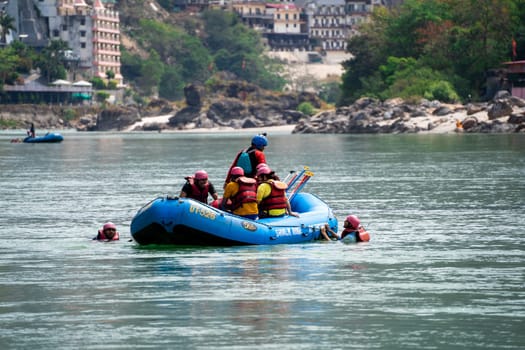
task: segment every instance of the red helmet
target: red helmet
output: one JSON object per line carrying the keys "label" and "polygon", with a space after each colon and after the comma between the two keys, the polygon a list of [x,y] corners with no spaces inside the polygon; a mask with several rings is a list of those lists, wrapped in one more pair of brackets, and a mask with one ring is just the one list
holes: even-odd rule
{"label": "red helmet", "polygon": [[208,175],[206,171],[202,170],[200,170],[195,172],[194,177],[197,180],[206,180],[208,179]]}
{"label": "red helmet", "polygon": [[259,167],[261,168],[257,169],[257,174],[255,175],[259,176],[264,174],[265,175],[271,174],[272,170],[267,166],[265,167]]}
{"label": "red helmet", "polygon": [[256,167],[257,172],[260,168],[267,167],[269,166],[265,163],[259,163]]}
{"label": "red helmet", "polygon": [[243,168],[239,167],[233,167],[231,171],[230,170],[230,175],[233,176],[244,176],[244,172]]}
{"label": "red helmet", "polygon": [[116,230],[117,228],[115,224],[111,222],[108,222],[103,225],[103,230],[111,229],[115,229]]}
{"label": "red helmet", "polygon": [[346,221],[348,221],[353,228],[356,229],[358,228],[360,224],[360,220],[354,215],[349,215],[348,217],[347,215]]}

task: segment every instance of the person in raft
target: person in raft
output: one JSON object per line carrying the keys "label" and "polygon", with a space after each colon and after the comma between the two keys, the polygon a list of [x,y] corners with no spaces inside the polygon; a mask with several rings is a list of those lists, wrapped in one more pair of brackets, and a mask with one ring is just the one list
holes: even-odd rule
{"label": "person in raft", "polygon": [[297,213],[292,212],[291,207],[285,192],[287,186],[284,182],[273,180],[274,174],[269,167],[261,167],[257,173],[257,177],[260,181],[260,184],[257,189],[257,200],[259,208],[259,218],[270,217],[279,217],[287,214],[292,216],[299,217]]}
{"label": "person in raft", "polygon": [[108,222],[104,224],[102,228],[98,230],[98,232],[97,236],[93,238],[93,240],[104,241],[110,241],[119,240],[119,233],[115,224],[111,222]]}
{"label": "person in raft", "polygon": [[[236,215],[255,220],[258,218],[257,191],[256,179],[245,177],[243,168],[235,167],[230,171],[230,182],[226,185],[220,207],[220,209],[225,210],[229,209]],[[227,207],[228,198],[231,202],[231,206]]]}
{"label": "person in raft", "polygon": [[343,239],[347,236],[351,235],[355,239],[352,239],[356,242],[367,242],[370,240],[370,236],[368,232],[362,226],[358,217],[354,215],[348,215],[345,220],[343,225],[344,229],[340,236],[330,228],[327,224],[320,230],[322,238],[330,241],[333,237],[337,240]]}
{"label": "person in raft", "polygon": [[32,138],[35,138],[36,134],[35,135],[35,130],[34,123],[31,123],[30,127],[27,131],[27,135]]}
{"label": "person in raft", "polygon": [[225,185],[230,182],[230,175],[233,168],[237,166],[243,168],[246,177],[255,178],[257,173],[257,165],[267,162],[265,157],[264,150],[268,145],[268,140],[265,134],[260,134],[253,137],[251,141],[251,145],[246,149],[242,150],[238,153],[229,170],[225,181]]}
{"label": "person in raft", "polygon": [[194,199],[207,204],[208,202],[208,196],[211,195],[214,200],[218,200],[218,195],[212,183],[208,181],[208,175],[206,171],[202,170],[197,170],[193,176],[189,176],[185,178],[187,181],[184,185],[180,193],[179,197],[185,197]]}

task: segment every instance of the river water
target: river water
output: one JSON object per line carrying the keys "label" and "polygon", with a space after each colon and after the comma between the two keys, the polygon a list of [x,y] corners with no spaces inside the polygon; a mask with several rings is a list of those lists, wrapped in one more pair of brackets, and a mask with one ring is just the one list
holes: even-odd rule
{"label": "river water", "polygon": [[[190,134],[170,133],[66,133],[62,144],[13,144],[8,141],[19,134],[0,132],[0,349],[17,349],[280,349],[521,349],[525,348],[525,135],[304,135],[270,134],[267,161],[282,176],[307,164],[315,174],[304,190],[325,198],[341,221],[350,213],[356,214],[371,234],[370,243],[350,244],[331,242],[273,246],[164,248],[141,247],[130,241],[129,226],[135,211],[155,197],[179,193],[184,177],[203,167],[220,190],[226,170],[237,151],[249,143],[251,133]],[[119,242],[101,243],[90,240],[107,220],[117,223],[122,238]]]}

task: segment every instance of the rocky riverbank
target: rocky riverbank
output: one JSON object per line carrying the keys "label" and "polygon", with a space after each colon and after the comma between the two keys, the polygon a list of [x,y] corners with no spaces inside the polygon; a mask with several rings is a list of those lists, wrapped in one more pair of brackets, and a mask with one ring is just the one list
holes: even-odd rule
{"label": "rocky riverbank", "polygon": [[506,133],[525,132],[525,100],[511,96],[505,91],[498,92],[492,101],[482,103],[454,104],[445,104],[435,101],[425,101],[415,104],[398,99],[382,101],[364,97],[351,105],[323,111],[308,117],[296,109],[303,102],[308,102],[317,109],[321,109],[322,101],[313,93],[280,94],[264,91],[247,83],[230,82],[218,87],[211,95],[203,86],[191,85],[185,89],[186,100],[183,108],[164,100],[154,100],[146,106],[112,106],[104,108],[89,107],[33,105],[4,105],[0,111],[0,128],[7,129],[27,128],[33,122],[36,128],[46,130],[74,128],[79,131],[150,131],[235,130],[253,128],[285,127],[295,133],[444,133],[457,132],[480,133]]}
{"label": "rocky riverbank", "polygon": [[301,119],[292,133],[442,133],[457,132],[480,133],[506,133],[525,132],[525,100],[512,96],[507,91],[499,91],[491,102],[460,104],[444,104],[437,101],[422,101],[417,105],[408,103],[399,99],[390,100],[383,102],[369,98],[362,98],[350,106],[341,107],[334,110],[322,112],[310,118]]}

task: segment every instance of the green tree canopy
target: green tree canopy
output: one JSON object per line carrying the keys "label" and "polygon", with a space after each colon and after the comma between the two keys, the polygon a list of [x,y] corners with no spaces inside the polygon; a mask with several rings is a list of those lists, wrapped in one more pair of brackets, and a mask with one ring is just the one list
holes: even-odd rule
{"label": "green tree canopy", "polygon": [[15,23],[15,19],[4,12],[0,12],[0,41],[4,43],[6,43],[6,39],[7,35],[10,30],[16,30]]}
{"label": "green tree canopy", "polygon": [[41,70],[43,76],[46,77],[47,81],[50,82],[57,79],[62,79],[66,78],[66,70],[64,66],[63,55],[64,51],[69,50],[68,44],[61,40],[52,40],[47,47],[42,50],[38,58],[36,63],[37,67]]}
{"label": "green tree canopy", "polygon": [[470,95],[475,96],[479,94],[485,81],[485,74],[489,69],[501,67],[501,63],[511,59],[509,47],[513,36],[521,38],[524,20],[525,4],[524,0],[504,0],[500,1],[486,0],[407,0],[399,7],[391,11],[380,9],[374,12],[371,22],[361,28],[362,35],[349,40],[347,50],[355,56],[344,63],[341,104],[349,103],[364,95],[377,96],[383,98],[412,95],[417,96],[450,99]]}

